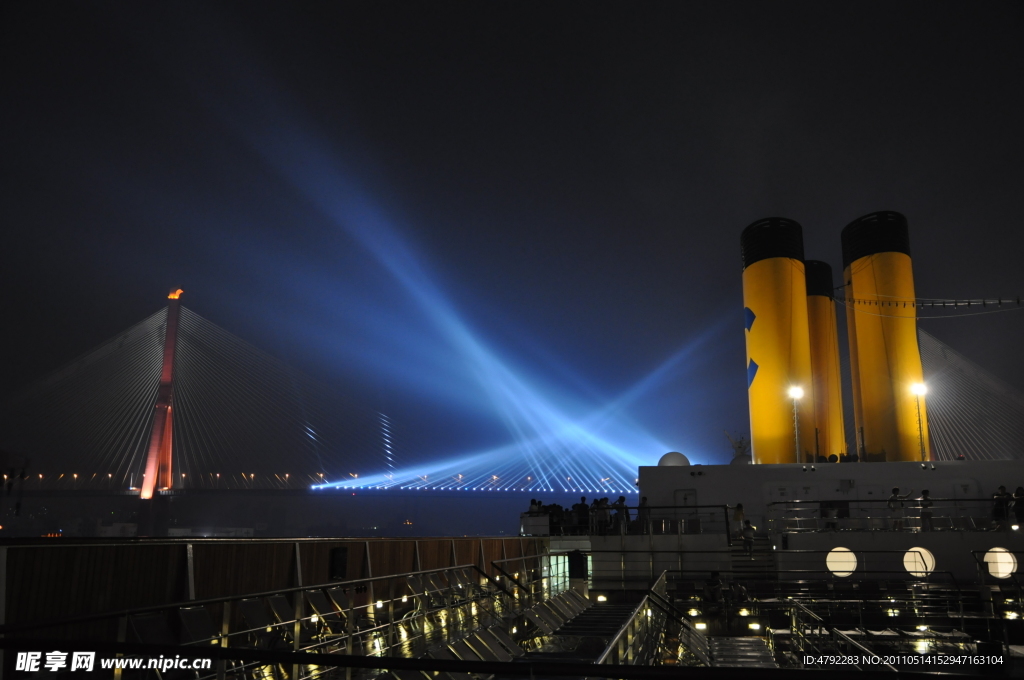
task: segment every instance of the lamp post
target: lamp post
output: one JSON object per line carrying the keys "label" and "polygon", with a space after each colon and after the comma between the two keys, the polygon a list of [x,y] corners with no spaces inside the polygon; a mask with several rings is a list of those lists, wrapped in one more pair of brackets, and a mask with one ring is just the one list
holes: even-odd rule
{"label": "lamp post", "polygon": [[921,397],[927,393],[926,385],[922,383],[916,383],[911,386],[911,390],[915,397],[917,416],[917,421],[919,433],[919,439],[921,459],[922,463],[926,461],[926,453],[923,435],[923,423],[920,403]]}
{"label": "lamp post", "polygon": [[794,427],[795,443],[796,461],[800,463],[801,459],[799,433],[798,408],[799,401],[804,395],[804,390],[798,386],[791,386],[788,391],[788,396],[793,400],[793,411]]}

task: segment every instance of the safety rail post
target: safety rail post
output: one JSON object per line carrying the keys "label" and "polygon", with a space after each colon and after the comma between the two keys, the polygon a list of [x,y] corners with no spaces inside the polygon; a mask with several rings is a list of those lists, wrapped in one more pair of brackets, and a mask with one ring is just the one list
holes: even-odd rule
{"label": "safety rail post", "polygon": [[[126,641],[127,633],[128,618],[127,614],[119,617],[118,618],[117,637],[116,639],[118,643],[123,643]],[[120,667],[115,668],[114,677],[115,680],[120,680],[122,676],[122,669]],[[116,657],[123,657],[123,654],[118,653]]]}
{"label": "safety rail post", "polygon": [[389,599],[388,606],[387,651],[387,656],[394,656],[393,651],[395,637],[394,628],[394,612],[395,586],[396,576],[389,577],[388,595]]}
{"label": "safety rail post", "polygon": [[453,586],[450,578],[447,578],[447,587],[442,594],[445,602],[446,624],[444,627],[445,635],[445,642],[452,642],[452,630],[454,618],[454,607],[453,602],[455,595]]}
{"label": "safety rail post", "polygon": [[730,506],[726,505],[722,506],[725,522],[725,531],[727,539],[727,544],[730,548],[733,546],[731,529],[729,515],[729,507]]}
{"label": "safety rail post", "polygon": [[[343,611],[345,615],[346,637],[346,654],[350,656],[353,655],[354,647],[355,619],[355,607],[353,602],[350,598],[348,602],[349,608],[347,612]],[[346,680],[352,680],[352,666],[347,666],[345,672],[345,676]]]}
{"label": "safety rail post", "polygon": [[[303,616],[302,595],[302,591],[294,593],[294,601],[293,605],[294,617],[292,628],[293,642],[292,647],[295,652],[301,651],[301,624]],[[300,678],[300,665],[296,663],[292,665],[292,678]]]}
{"label": "safety rail post", "polygon": [[[230,600],[222,603],[222,611],[219,646],[222,648],[228,648],[228,638],[230,626],[231,608]],[[226,674],[226,667],[227,661],[224,659],[218,659],[217,676],[218,680],[225,680]]]}

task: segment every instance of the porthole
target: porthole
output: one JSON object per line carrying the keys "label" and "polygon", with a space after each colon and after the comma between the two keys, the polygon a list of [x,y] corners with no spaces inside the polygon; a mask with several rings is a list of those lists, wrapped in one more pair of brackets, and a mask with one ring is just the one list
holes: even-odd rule
{"label": "porthole", "polygon": [[913,547],[906,552],[903,562],[906,569],[910,574],[916,577],[924,577],[929,575],[935,569],[935,559],[932,553],[927,549],[920,547]]}
{"label": "porthole", "polygon": [[826,566],[833,575],[839,577],[847,577],[853,574],[856,569],[858,560],[855,554],[850,549],[843,547],[836,547],[829,552],[826,558]]}
{"label": "porthole", "polygon": [[985,554],[984,561],[987,563],[989,572],[994,578],[1004,579],[1008,578],[1017,571],[1017,561],[1015,555],[1007,549],[1000,547],[994,547]]}

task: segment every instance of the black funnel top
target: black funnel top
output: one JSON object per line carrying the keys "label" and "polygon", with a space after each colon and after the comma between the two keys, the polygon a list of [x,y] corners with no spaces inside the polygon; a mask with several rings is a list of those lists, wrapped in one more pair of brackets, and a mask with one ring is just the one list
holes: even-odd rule
{"label": "black funnel top", "polygon": [[759,220],[746,227],[741,235],[741,245],[744,269],[761,260],[778,257],[784,257],[803,261],[804,253],[802,237],[802,229],[799,223],[786,218],[774,217]]}
{"label": "black funnel top", "polygon": [[813,260],[809,260],[805,262],[807,295],[819,295],[833,298],[834,288],[831,266],[825,262]]}
{"label": "black funnel top", "polygon": [[891,211],[881,211],[858,218],[845,227],[841,233],[844,269],[859,258],[883,252],[898,252],[910,255],[908,226],[906,218],[902,214]]}

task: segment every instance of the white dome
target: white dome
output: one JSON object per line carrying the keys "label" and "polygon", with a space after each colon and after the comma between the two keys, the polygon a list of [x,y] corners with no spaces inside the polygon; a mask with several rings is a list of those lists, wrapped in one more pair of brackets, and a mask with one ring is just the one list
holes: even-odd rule
{"label": "white dome", "polygon": [[667,466],[686,466],[690,465],[690,462],[684,454],[677,452],[670,452],[663,455],[658,462],[658,467]]}

